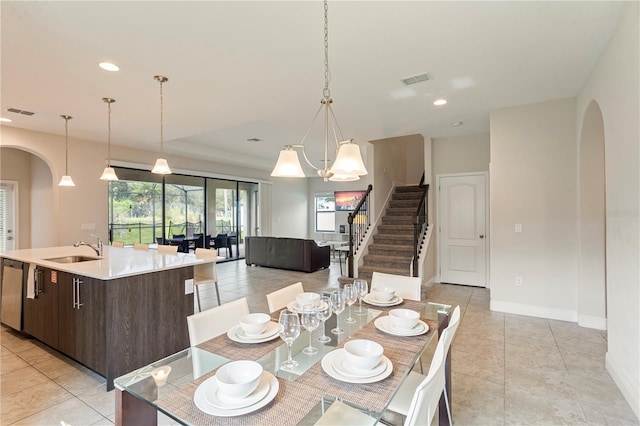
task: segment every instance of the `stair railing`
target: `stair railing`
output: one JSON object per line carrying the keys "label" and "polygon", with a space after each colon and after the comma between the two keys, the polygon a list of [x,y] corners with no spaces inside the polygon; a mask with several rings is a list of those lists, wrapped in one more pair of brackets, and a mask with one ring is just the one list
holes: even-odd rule
{"label": "stair railing", "polygon": [[370,183],[367,188],[366,192],[352,213],[349,214],[347,219],[349,228],[348,232],[349,238],[347,261],[347,272],[349,278],[354,278],[354,254],[363,242],[365,235],[371,223],[371,219],[370,215],[371,211],[370,196],[373,187]]}
{"label": "stair railing", "polygon": [[424,188],[421,199],[413,219],[414,228],[413,251],[413,276],[418,276],[418,257],[423,235],[428,225],[428,193],[429,185],[424,183],[425,177],[423,173],[419,186]]}

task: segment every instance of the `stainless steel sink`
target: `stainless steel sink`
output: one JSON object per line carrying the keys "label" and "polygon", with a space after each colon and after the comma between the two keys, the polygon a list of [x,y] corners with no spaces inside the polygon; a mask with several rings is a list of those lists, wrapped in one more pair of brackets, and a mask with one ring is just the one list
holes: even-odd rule
{"label": "stainless steel sink", "polygon": [[80,255],[71,255],[73,256],[68,256],[53,258],[45,259],[43,260],[59,263],[76,263],[89,261],[100,260],[102,259],[97,257],[92,257]]}

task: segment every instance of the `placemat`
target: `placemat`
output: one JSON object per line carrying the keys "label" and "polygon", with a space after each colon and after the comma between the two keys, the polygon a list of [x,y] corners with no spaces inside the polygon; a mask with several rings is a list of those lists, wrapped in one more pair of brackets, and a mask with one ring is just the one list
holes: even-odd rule
{"label": "placemat", "polygon": [[[413,366],[416,355],[424,348],[437,332],[437,322],[422,318],[429,326],[429,331],[423,335],[406,337],[395,336],[381,332],[375,328],[373,321],[367,324],[352,337],[356,339],[366,339],[376,341],[384,347],[384,354],[393,363],[393,371],[390,376],[379,382],[364,384],[353,384],[340,381],[331,377],[323,370],[320,361],[295,381],[322,390],[323,394],[335,396],[349,402],[380,413],[386,406],[400,384],[403,378]],[[412,309],[420,312],[425,304],[412,301],[404,306],[408,309]],[[346,341],[341,344],[336,348],[342,348]]]}
{"label": "placemat", "polygon": [[324,395],[321,390],[296,382],[291,382],[281,378],[277,378],[279,385],[278,393],[273,401],[255,412],[233,417],[217,417],[203,412],[194,403],[193,396],[198,386],[205,380],[216,373],[212,373],[189,383],[162,397],[157,402],[158,407],[176,416],[188,424],[203,425],[261,425],[298,424],[314,406],[319,403]]}

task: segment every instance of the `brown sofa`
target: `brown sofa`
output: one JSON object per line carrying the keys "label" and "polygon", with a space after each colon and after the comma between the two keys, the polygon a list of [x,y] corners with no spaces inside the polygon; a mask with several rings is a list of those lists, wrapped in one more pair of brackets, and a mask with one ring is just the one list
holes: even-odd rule
{"label": "brown sofa", "polygon": [[245,237],[245,256],[247,265],[255,265],[275,268],[308,272],[313,272],[320,269],[329,267],[330,261],[330,246],[318,246],[314,240],[294,238],[264,237]]}

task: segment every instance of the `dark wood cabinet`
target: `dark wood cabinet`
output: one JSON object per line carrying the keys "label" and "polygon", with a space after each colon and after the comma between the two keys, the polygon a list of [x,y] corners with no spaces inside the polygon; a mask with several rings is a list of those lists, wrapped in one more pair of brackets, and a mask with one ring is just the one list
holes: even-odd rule
{"label": "dark wood cabinet", "polygon": [[104,281],[62,272],[58,272],[59,298],[59,319],[58,323],[59,337],[58,349],[74,359],[101,374],[106,374],[106,345],[104,321]]}
{"label": "dark wood cabinet", "polygon": [[25,299],[24,322],[26,332],[107,378],[107,390],[113,389],[113,380],[117,377],[188,347],[189,341],[186,317],[194,313],[193,294],[185,294],[185,280],[193,278],[193,267],[190,266],[109,280],[101,280],[41,267],[42,290],[36,299]]}
{"label": "dark wood cabinet", "polygon": [[41,341],[57,349],[59,341],[58,290],[58,285],[56,282],[56,272],[47,268],[37,267],[34,272],[34,277],[36,281],[35,288],[35,299],[26,298],[26,294],[23,302],[24,304],[24,331]]}

